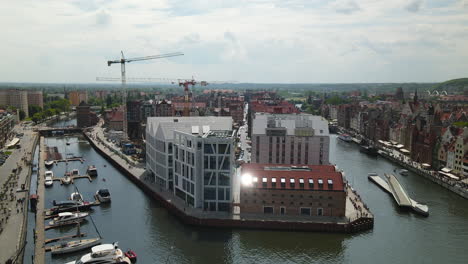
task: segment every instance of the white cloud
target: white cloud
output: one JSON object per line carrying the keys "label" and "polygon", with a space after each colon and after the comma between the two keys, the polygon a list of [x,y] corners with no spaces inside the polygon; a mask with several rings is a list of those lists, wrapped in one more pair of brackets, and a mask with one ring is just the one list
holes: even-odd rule
{"label": "white cloud", "polygon": [[412,12],[418,12],[421,8],[423,4],[423,0],[410,0],[408,4],[405,7],[407,11]]}
{"label": "white cloud", "polygon": [[354,1],[352,0],[343,0],[345,1],[338,0],[333,4],[333,8],[337,11],[335,12],[346,14],[352,14],[361,10],[360,6]]}
{"label": "white cloud", "polygon": [[429,1],[419,2],[412,7],[416,12],[409,13],[407,7],[416,2],[403,0],[387,1],[363,0],[359,1],[293,0],[232,0],[162,1],[144,0],[130,3],[124,0],[64,1],[45,0],[41,1],[27,1],[0,2],[2,31],[0,73],[0,81],[91,82],[98,76],[119,76],[119,67],[107,67],[106,60],[119,58],[121,49],[129,57],[159,54],[178,51],[184,52],[185,56],[132,64],[127,67],[129,77],[181,77],[194,76],[209,80],[233,80],[252,82],[351,82],[390,81],[424,81],[445,80],[455,75],[466,76],[468,53],[468,9],[459,7],[467,2],[460,2],[432,8]]}

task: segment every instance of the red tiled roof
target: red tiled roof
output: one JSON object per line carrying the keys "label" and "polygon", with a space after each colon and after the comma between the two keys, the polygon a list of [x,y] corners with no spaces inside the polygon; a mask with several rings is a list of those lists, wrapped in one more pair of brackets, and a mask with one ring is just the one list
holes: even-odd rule
{"label": "red tiled roof", "polygon": [[[274,189],[285,189],[289,190],[293,189],[300,190],[323,190],[344,191],[344,184],[341,172],[336,171],[334,166],[330,165],[297,165],[297,166],[277,164],[262,164],[249,163],[242,165],[242,175],[249,174],[253,177],[252,187],[262,189],[260,188]],[[277,167],[286,168],[293,168],[292,170],[280,169]],[[284,178],[285,183],[285,187],[283,188],[281,184]],[[329,180],[333,181],[331,185],[327,184]],[[274,178],[277,184],[273,187]],[[291,185],[291,180],[294,180],[294,186]],[[264,187],[263,183],[266,179],[266,187]],[[310,179],[313,183],[311,186],[309,183]],[[319,184],[319,180],[322,180],[323,184]],[[304,183],[302,187],[301,180]],[[255,183],[255,177],[257,180]]]}

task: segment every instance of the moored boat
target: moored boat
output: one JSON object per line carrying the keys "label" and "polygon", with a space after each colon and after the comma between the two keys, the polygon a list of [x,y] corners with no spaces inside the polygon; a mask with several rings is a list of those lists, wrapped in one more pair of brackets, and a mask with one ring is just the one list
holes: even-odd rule
{"label": "moored boat", "polygon": [[338,138],[343,141],[347,142],[351,142],[352,141],[352,137],[350,135],[343,133],[339,135]]}
{"label": "moored boat", "polygon": [[44,183],[45,187],[49,187],[53,186],[53,181],[52,177],[48,176],[44,178],[46,179],[45,180]]}
{"label": "moored boat", "polygon": [[47,248],[51,251],[52,255],[64,254],[69,253],[75,252],[89,248],[93,246],[95,246],[101,243],[101,239],[99,238],[92,238],[90,239],[86,239],[74,240],[52,246],[53,247]]}
{"label": "moored boat", "polygon": [[54,161],[52,160],[47,160],[44,162],[46,167],[50,167],[54,165]]}
{"label": "moored boat", "polygon": [[99,189],[96,193],[96,197],[101,203],[110,202],[111,200],[110,191],[109,193],[108,189]]}
{"label": "moored boat", "polygon": [[78,192],[73,192],[72,194],[71,192],[70,199],[70,200],[77,201],[83,201],[83,196]]}
{"label": "moored boat", "polygon": [[368,145],[361,145],[360,148],[360,152],[363,153],[373,156],[377,156],[378,154],[378,152],[376,148]]}
{"label": "moored boat", "polygon": [[97,168],[93,165],[89,165],[91,166],[88,166],[87,173],[89,176],[94,177],[98,176]]}
{"label": "moored boat", "polygon": [[77,169],[73,169],[71,172],[71,176],[73,177],[80,176],[79,170]]}
{"label": "moored boat", "polygon": [[69,212],[58,213],[58,217],[56,217],[51,221],[48,223],[51,225],[65,225],[69,224],[76,223],[83,221],[85,217],[87,217],[89,214],[85,212],[77,212],[75,213]]}
{"label": "moored boat", "polygon": [[71,183],[72,179],[68,173],[67,172],[62,180],[62,183],[67,185]]}
{"label": "moored boat", "polygon": [[409,171],[405,169],[401,169],[399,172],[400,175],[407,176],[409,173]]}
{"label": "moored boat", "polygon": [[104,244],[92,247],[90,253],[83,255],[80,259],[75,261],[69,262],[66,264],[77,264],[102,263],[106,263],[113,264],[111,263],[131,264],[131,261],[123,252],[118,246],[116,242],[112,244]]}

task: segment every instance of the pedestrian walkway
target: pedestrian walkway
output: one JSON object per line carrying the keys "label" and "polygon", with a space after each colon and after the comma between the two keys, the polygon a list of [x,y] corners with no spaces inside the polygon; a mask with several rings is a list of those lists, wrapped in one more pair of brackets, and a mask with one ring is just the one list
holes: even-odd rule
{"label": "pedestrian walkway", "polygon": [[0,263],[4,263],[9,259],[20,260],[24,246],[27,218],[28,199],[32,159],[34,149],[36,142],[37,134],[18,125],[14,128],[17,133],[24,133],[20,142],[22,148],[16,149],[11,149],[12,153],[0,168],[0,239]]}

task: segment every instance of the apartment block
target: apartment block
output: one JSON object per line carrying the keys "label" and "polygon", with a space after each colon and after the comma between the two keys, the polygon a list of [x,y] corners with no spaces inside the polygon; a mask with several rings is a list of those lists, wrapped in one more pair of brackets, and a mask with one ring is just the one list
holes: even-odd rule
{"label": "apartment block", "polygon": [[16,108],[20,110],[23,110],[27,118],[29,116],[28,107],[28,92],[24,90],[16,89],[12,89],[10,90],[0,90],[0,105],[7,106],[11,106]]}
{"label": "apartment block", "polygon": [[252,163],[279,164],[297,164],[320,165],[325,165],[329,164],[329,136],[328,123],[323,117],[306,114],[278,114],[256,113],[253,123],[252,134],[252,151],[251,153]]}
{"label": "apartment block", "polygon": [[74,106],[78,106],[82,102],[88,103],[88,98],[87,91],[71,91],[68,95],[70,102],[71,105]]}
{"label": "apartment block", "polygon": [[146,142],[146,155],[147,168],[155,185],[162,190],[169,190],[192,207],[212,211],[224,211],[229,212],[231,209],[233,177],[234,173],[234,146],[235,138],[232,129],[233,122],[231,117],[151,117],[147,119]]}
{"label": "apartment block", "polygon": [[38,106],[42,108],[44,107],[43,92],[41,91],[28,91],[27,94],[28,106],[34,106],[32,105]]}

